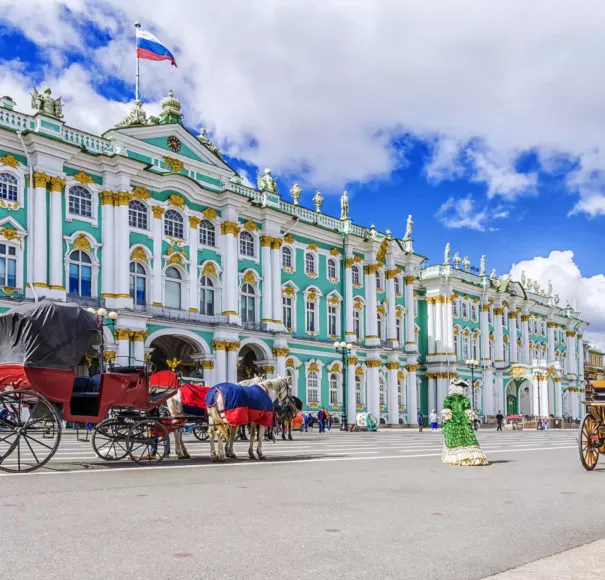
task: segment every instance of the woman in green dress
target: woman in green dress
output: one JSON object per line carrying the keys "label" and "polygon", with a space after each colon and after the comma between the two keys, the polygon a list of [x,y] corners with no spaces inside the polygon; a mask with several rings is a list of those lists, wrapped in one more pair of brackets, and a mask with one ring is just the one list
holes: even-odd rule
{"label": "woman in green dress", "polygon": [[467,466],[488,465],[487,460],[479,445],[472,428],[472,421],[473,413],[469,399],[464,393],[464,389],[469,387],[468,383],[460,379],[454,379],[450,385],[449,392],[443,403],[442,418],[442,429],[444,436],[444,446],[441,458],[442,462],[451,465]]}

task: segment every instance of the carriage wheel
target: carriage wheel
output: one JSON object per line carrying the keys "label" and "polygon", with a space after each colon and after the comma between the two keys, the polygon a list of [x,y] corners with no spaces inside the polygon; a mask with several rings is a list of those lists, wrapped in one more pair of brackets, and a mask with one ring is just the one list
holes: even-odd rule
{"label": "carriage wheel", "polygon": [[599,456],[599,437],[598,430],[599,424],[589,412],[582,420],[580,431],[579,445],[580,457],[582,464],[586,470],[593,471],[597,464]]}
{"label": "carriage wheel", "polygon": [[31,472],[45,465],[55,454],[61,439],[61,422],[57,410],[47,399],[32,391],[23,390],[0,393],[0,470],[7,472],[20,473]]}
{"label": "carriage wheel", "polygon": [[192,430],[193,435],[200,441],[204,441],[208,439],[208,426],[201,426],[197,427],[194,427]]}
{"label": "carriage wheel", "polygon": [[170,450],[169,433],[165,426],[159,421],[155,419],[149,418],[136,422],[130,429],[128,437],[128,454],[133,461],[138,464],[156,464],[163,460],[168,455]]}
{"label": "carriage wheel", "polygon": [[125,458],[128,454],[128,440],[131,424],[118,419],[106,419],[95,427],[92,437],[92,446],[95,453],[98,457],[106,461],[115,461]]}

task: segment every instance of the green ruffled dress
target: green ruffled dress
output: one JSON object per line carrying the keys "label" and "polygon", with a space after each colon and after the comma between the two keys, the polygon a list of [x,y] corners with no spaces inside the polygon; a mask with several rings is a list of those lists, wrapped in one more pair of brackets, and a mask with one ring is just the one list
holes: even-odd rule
{"label": "green ruffled dress", "polygon": [[442,462],[447,464],[465,466],[487,465],[488,462],[478,443],[467,411],[471,410],[471,406],[469,398],[463,395],[453,394],[446,397],[443,403],[443,409],[442,413],[443,423],[444,446],[441,458]]}

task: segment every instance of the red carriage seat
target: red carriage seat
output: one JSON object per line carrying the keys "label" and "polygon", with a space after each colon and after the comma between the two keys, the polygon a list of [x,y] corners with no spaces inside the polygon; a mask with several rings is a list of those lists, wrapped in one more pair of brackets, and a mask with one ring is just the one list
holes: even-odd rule
{"label": "red carriage seat", "polygon": [[181,400],[184,414],[188,415],[205,416],[206,412],[206,395],[211,388],[212,387],[187,383],[180,386]]}
{"label": "red carriage seat", "polygon": [[156,394],[170,390],[174,390],[178,388],[178,377],[175,373],[165,370],[163,371],[159,371],[153,374],[149,378],[149,389],[152,394]]}

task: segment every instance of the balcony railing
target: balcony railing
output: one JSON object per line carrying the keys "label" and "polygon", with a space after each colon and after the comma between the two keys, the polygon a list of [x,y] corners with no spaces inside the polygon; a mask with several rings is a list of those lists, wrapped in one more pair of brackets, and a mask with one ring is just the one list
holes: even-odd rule
{"label": "balcony railing", "polygon": [[133,310],[137,312],[144,312],[158,318],[164,318],[174,320],[180,320],[190,322],[196,322],[207,325],[215,325],[227,323],[227,317],[222,315],[207,315],[195,312],[173,308],[152,306],[153,305],[134,305]]}
{"label": "balcony railing", "polygon": [[82,296],[73,294],[67,294],[66,301],[78,304],[84,307],[105,307],[105,299],[97,297]]}

